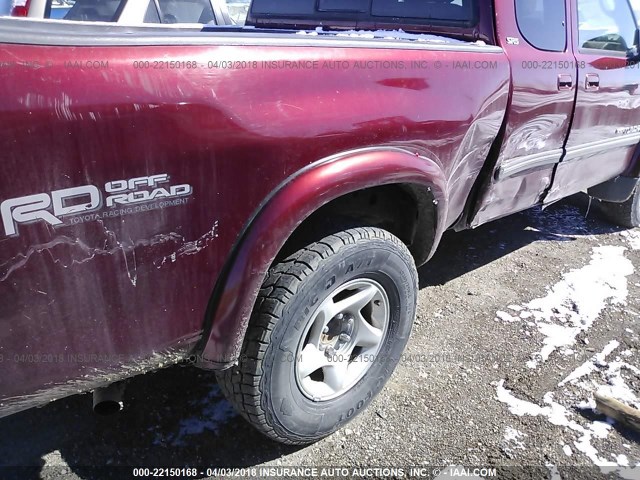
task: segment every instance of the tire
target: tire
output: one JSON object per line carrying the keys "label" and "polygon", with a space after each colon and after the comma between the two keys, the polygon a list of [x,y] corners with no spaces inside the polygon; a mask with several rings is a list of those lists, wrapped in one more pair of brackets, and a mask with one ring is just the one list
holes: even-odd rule
{"label": "tire", "polygon": [[239,364],[217,374],[219,383],[227,398],[248,422],[271,439],[288,444],[309,444],[330,435],[363,411],[383,387],[392,374],[408,341],[416,311],[418,277],[413,259],[403,243],[387,231],[368,227],[350,229],[326,237],[301,249],[273,266],[261,288],[245,339]]}
{"label": "tire", "polygon": [[640,227],[640,188],[637,186],[633,194],[627,201],[620,203],[615,203],[602,201],[600,205],[600,209],[604,217],[613,224],[629,228]]}

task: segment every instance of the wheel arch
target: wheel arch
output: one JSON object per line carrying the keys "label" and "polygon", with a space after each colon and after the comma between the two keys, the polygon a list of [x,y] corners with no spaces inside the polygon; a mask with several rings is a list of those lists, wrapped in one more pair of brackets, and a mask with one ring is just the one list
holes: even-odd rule
{"label": "wheel arch", "polygon": [[[393,195],[404,196],[404,201],[413,201],[415,216],[409,248],[418,265],[425,263],[432,255],[444,230],[448,203],[446,176],[437,161],[406,149],[395,147],[376,147],[345,152],[313,163],[286,179],[265,199],[245,226],[217,281],[207,310],[203,337],[195,352],[200,367],[218,370],[228,368],[237,361],[258,292],[268,270],[275,259],[295,243],[298,233],[329,209],[342,205],[351,205],[357,211],[358,202],[353,199],[363,194],[376,193],[384,196],[382,204]],[[405,212],[396,212],[399,219],[403,216]],[[407,238],[406,231],[397,236]],[[383,220],[389,220],[389,215],[383,215]]]}

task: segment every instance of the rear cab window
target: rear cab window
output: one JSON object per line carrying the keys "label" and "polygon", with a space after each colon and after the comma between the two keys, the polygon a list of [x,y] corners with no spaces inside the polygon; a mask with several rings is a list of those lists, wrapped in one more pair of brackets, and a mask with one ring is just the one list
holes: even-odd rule
{"label": "rear cab window", "polygon": [[252,0],[247,23],[251,25],[278,25],[284,27],[310,27],[321,26],[329,28],[402,29],[408,31],[420,32],[429,31],[431,26],[472,28],[478,25],[479,11],[479,0],[438,0],[432,1],[418,0]]}
{"label": "rear cab window", "polygon": [[474,18],[472,4],[473,2],[466,0],[439,1],[431,3],[423,0],[406,0],[402,2],[385,0],[373,0],[372,5],[371,12],[373,16],[384,17],[415,18],[424,18],[432,20],[448,22],[449,21],[458,21],[471,22]]}

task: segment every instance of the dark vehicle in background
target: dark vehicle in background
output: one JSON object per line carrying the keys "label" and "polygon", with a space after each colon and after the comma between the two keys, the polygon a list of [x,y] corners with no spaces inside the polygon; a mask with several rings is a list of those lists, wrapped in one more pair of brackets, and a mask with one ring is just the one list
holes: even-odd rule
{"label": "dark vehicle in background", "polygon": [[171,24],[182,23],[228,25],[243,25],[248,11],[250,0],[236,0],[232,1],[222,0],[14,0],[11,16],[21,17],[100,22],[115,22],[127,25],[150,24]]}
{"label": "dark vehicle in background", "polygon": [[114,382],[190,358],[215,372],[228,398],[249,422],[272,439],[293,444],[309,443],[336,431],[365,409],[390,377],[408,341],[416,310],[418,267],[429,261],[446,230],[462,230],[585,190],[602,202],[612,221],[631,227],[640,225],[639,161],[640,109],[637,20],[628,0],[294,0],[253,0],[245,28],[157,28],[0,19],[0,147],[3,169],[0,187],[0,412],[4,415],[83,391],[95,390],[95,399],[116,398]]}

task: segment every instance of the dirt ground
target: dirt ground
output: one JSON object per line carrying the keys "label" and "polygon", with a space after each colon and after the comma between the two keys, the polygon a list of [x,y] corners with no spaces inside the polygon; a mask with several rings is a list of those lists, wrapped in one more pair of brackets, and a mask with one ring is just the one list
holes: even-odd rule
{"label": "dirt ground", "polygon": [[[586,204],[575,199],[543,210],[535,209],[490,224],[473,231],[446,234],[436,258],[420,269],[419,313],[407,353],[385,389],[372,405],[346,428],[319,443],[305,448],[284,447],[263,438],[234,413],[222,396],[211,373],[181,365],[131,380],[127,389],[127,409],[117,417],[101,418],[91,414],[91,395],[79,395],[0,420],[0,466],[25,465],[42,467],[34,472],[44,478],[92,478],[93,474],[82,466],[109,465],[162,466],[301,466],[394,467],[455,465],[477,467],[501,467],[496,478],[598,478],[601,464],[616,478],[640,478],[640,470],[626,468],[640,463],[639,436],[594,412],[593,392],[601,391],[640,408],[640,301],[640,231],[612,228],[592,212],[585,218]],[[0,469],[0,479],[12,471]]]}

